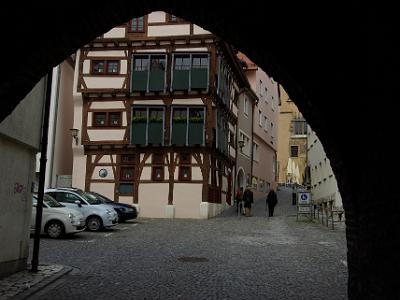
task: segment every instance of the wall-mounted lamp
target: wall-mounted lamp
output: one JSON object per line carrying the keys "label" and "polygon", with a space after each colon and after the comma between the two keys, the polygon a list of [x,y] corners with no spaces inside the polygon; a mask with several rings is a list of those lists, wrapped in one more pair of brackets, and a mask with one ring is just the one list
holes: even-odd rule
{"label": "wall-mounted lamp", "polygon": [[238,143],[239,147],[241,152],[243,152],[243,148],[245,143],[244,140],[239,140]]}
{"label": "wall-mounted lamp", "polygon": [[70,128],[71,134],[71,135],[74,139],[75,140],[75,144],[78,145],[78,135],[79,129],[73,128],[71,130]]}

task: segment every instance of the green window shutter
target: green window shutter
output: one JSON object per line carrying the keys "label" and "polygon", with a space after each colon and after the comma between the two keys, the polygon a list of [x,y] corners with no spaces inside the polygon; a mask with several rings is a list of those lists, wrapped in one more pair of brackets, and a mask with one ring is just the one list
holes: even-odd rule
{"label": "green window shutter", "polygon": [[187,128],[187,123],[182,121],[173,121],[172,124],[172,144],[177,145],[185,145],[186,143],[186,138],[187,132],[186,134]]}
{"label": "green window shutter", "polygon": [[154,122],[150,121],[149,123],[148,132],[148,143],[151,144],[162,144],[163,142],[163,122]]}
{"label": "green window shutter", "polygon": [[161,70],[152,70],[150,74],[149,83],[149,91],[164,91],[165,73],[165,72]]}
{"label": "green window shutter", "polygon": [[174,108],[173,110],[172,123],[172,136],[171,143],[175,145],[186,145],[187,129],[187,108]]}
{"label": "green window shutter", "polygon": [[138,144],[145,145],[146,143],[147,120],[147,109],[141,108],[134,108],[133,111],[132,123],[132,127],[131,138],[132,144]]}
{"label": "green window shutter", "polygon": [[204,126],[203,123],[195,123],[189,122],[189,129],[188,140],[189,138],[188,144],[191,145],[197,145],[195,144],[203,145]]}
{"label": "green window shutter", "polygon": [[132,91],[147,91],[147,75],[148,71],[146,70],[144,71],[133,71],[132,74]]}
{"label": "green window shutter", "polygon": [[136,122],[132,122],[132,144],[138,144],[145,145],[146,143],[146,131],[147,125],[146,123]]}
{"label": "green window shutter", "polygon": [[164,134],[163,125],[164,118],[163,109],[155,108],[151,108],[149,109],[149,113],[148,134],[148,143],[151,144],[163,144],[163,138]]}
{"label": "green window shutter", "polygon": [[174,70],[173,77],[173,82],[172,86],[173,90],[188,90],[189,88],[189,74],[190,70]]}
{"label": "green window shutter", "polygon": [[189,122],[188,143],[190,145],[203,145],[204,143],[204,108],[189,108]]}
{"label": "green window shutter", "polygon": [[192,69],[191,78],[191,89],[207,89],[208,85],[208,80],[207,82],[208,77],[207,72],[208,74],[208,70],[204,68],[194,68]]}

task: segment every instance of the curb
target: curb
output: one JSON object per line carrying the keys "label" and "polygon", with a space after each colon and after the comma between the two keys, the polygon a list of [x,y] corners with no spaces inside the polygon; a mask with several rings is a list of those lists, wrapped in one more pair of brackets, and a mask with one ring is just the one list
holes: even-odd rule
{"label": "curb", "polygon": [[53,275],[54,276],[49,276],[36,284],[33,286],[25,290],[11,298],[13,300],[21,300],[26,299],[39,291],[57,280],[63,276],[69,273],[73,270],[73,268],[68,266],[63,266],[62,270],[61,270]]}

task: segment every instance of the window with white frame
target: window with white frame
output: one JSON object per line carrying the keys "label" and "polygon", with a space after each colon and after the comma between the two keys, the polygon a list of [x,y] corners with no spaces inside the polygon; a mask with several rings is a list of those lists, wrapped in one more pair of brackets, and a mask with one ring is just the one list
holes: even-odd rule
{"label": "window with white frame", "polygon": [[275,109],[275,102],[274,97],[275,96],[271,95],[271,107],[274,112]]}
{"label": "window with white frame", "polygon": [[248,108],[248,100],[246,96],[244,96],[244,115],[247,116],[248,116],[249,109]]}
{"label": "window with white frame", "polygon": [[260,80],[259,83],[259,95],[262,99],[263,95],[263,90],[264,92],[262,80]]}
{"label": "window with white frame", "polygon": [[242,154],[243,154],[248,157],[250,157],[251,151],[251,146],[250,139],[244,132],[240,131],[239,134],[239,141],[243,141],[243,147],[240,149]]}
{"label": "window with white frame", "polygon": [[267,87],[264,88],[265,102],[268,103],[268,91]]}
{"label": "window with white frame", "polygon": [[257,143],[253,142],[253,160],[255,161],[259,161],[259,145]]}
{"label": "window with white frame", "polygon": [[262,116],[262,112],[263,111],[259,110],[259,126],[262,127],[262,123],[263,119]]}
{"label": "window with white frame", "polygon": [[268,120],[266,116],[264,116],[264,131],[268,131]]}

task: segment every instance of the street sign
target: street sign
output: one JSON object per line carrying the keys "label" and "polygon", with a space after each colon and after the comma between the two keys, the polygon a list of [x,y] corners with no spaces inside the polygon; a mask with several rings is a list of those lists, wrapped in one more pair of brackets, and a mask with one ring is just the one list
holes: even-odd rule
{"label": "street sign", "polygon": [[300,205],[311,204],[311,200],[310,193],[306,192],[299,192],[298,195],[298,204]]}
{"label": "street sign", "polygon": [[307,205],[308,206],[298,206],[298,213],[311,213],[312,209],[312,207]]}

